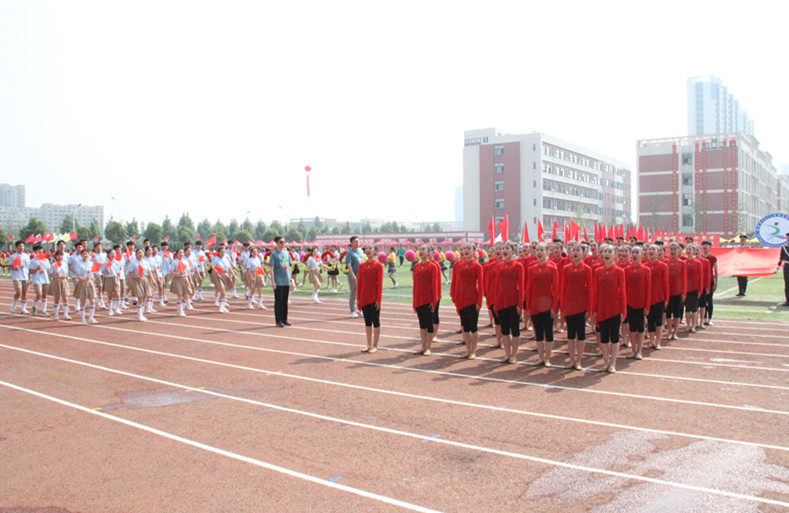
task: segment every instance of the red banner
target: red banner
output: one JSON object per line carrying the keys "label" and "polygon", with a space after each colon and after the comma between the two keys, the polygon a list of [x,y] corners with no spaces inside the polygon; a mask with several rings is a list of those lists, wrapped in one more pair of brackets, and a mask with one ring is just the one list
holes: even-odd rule
{"label": "red banner", "polygon": [[780,248],[744,248],[740,247],[730,248],[713,247],[710,252],[717,257],[718,273],[721,276],[747,276],[751,277],[770,276],[776,272]]}

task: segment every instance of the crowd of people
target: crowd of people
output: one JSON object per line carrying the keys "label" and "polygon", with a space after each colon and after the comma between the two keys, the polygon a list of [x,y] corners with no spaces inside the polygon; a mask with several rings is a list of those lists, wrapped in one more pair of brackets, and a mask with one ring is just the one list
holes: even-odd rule
{"label": "crowd of people", "polygon": [[168,304],[167,289],[175,299],[177,316],[186,316],[195,301],[205,301],[203,285],[207,274],[214,291],[214,304],[220,313],[228,312],[228,297],[238,298],[237,285],[243,286],[248,309],[264,309],[263,290],[270,285],[274,293],[274,319],[278,328],[288,326],[289,292],[308,280],[313,288],[312,301],[318,304],[325,270],[333,293],[344,287],[339,275],[347,274],[350,317],[365,319],[366,352],[376,353],[381,333],[380,313],[386,269],[393,288],[398,288],[397,265],[409,259],[413,281],[412,305],[419,324],[419,355],[429,355],[440,326],[439,311],[444,283],[450,283],[450,297],[455,307],[466,358],[476,359],[481,312],[485,304],[495,349],[503,349],[503,362],[515,363],[522,338],[535,340],[539,365],[553,366],[555,333],[566,333],[568,356],[564,368],[581,370],[587,335],[595,338],[596,354],[603,357],[603,370],[614,373],[621,345],[630,349],[628,356],[642,360],[645,348],[661,349],[663,341],[676,339],[683,321],[689,334],[712,324],[714,293],[718,283],[717,263],[708,240],[697,245],[692,241],[648,244],[632,239],[627,244],[624,239],[584,242],[496,242],[489,253],[472,243],[465,243],[445,253],[426,243],[413,250],[390,247],[388,254],[369,244],[363,248],[355,235],[341,253],[337,245],[300,252],[286,246],[283,237],[275,238],[275,250],[262,252],[248,242],[239,250],[221,243],[206,250],[200,240],[171,252],[167,241],[136,248],[133,241],[104,250],[102,244],[78,241],[70,253],[63,241],[49,252],[37,244],[29,254],[20,240],[14,253],[6,256],[14,288],[11,312],[33,315],[70,319],[69,311],[78,312],[83,325],[96,323],[95,308],[107,309],[109,316],[124,315],[124,311],[136,307],[138,321]]}

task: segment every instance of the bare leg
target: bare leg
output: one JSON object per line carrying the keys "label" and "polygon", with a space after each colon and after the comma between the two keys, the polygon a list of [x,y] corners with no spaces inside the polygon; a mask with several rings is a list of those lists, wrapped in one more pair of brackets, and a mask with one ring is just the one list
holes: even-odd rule
{"label": "bare leg", "polygon": [[363,349],[362,348],[362,352],[368,352],[371,350],[372,346],[372,335],[373,327],[371,326],[365,326],[365,328],[367,347]]}
{"label": "bare leg", "polygon": [[512,339],[511,335],[502,335],[501,339],[505,354],[504,358],[502,359],[502,363],[506,363],[510,362],[511,356],[511,341]]}
{"label": "bare leg", "polygon": [[610,349],[609,360],[608,369],[607,367],[608,372],[615,373],[616,371],[616,364],[619,351],[620,347],[620,343],[612,343]]}
{"label": "bare leg", "polygon": [[378,345],[380,337],[380,327],[374,327],[373,330],[373,343],[372,347],[369,352],[373,353],[377,352],[378,348]]}

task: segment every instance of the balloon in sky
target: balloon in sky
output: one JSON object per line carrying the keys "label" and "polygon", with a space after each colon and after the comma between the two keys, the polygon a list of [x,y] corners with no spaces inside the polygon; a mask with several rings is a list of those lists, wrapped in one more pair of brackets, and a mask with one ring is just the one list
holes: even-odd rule
{"label": "balloon in sky", "polygon": [[304,168],[306,172],[310,172],[312,168],[308,165],[309,166],[305,166],[305,168]]}
{"label": "balloon in sky", "polygon": [[307,183],[307,197],[310,197],[310,191],[309,176],[309,172],[310,172],[312,168],[308,165],[304,168],[307,173],[308,173],[306,177]]}

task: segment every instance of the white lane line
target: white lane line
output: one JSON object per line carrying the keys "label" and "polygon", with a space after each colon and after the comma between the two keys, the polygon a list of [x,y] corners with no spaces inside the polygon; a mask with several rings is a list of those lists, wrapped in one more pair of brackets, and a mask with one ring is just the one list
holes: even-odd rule
{"label": "white lane line", "polygon": [[[88,413],[95,415],[198,448],[312,482],[415,511],[430,512],[436,511],[388,497],[376,494],[298,472],[195,441],[145,425],[84,407],[74,403],[0,380],[0,385]],[[437,435],[425,435],[376,426],[367,425],[352,421],[342,421],[347,424],[420,440],[429,439],[432,443],[436,443],[539,463],[547,465],[660,485],[761,503],[789,507],[789,502],[786,502],[721,490],[663,480],[644,476],[579,465],[518,453],[490,448],[444,439]],[[336,420],[332,418],[292,409],[273,406],[284,411],[306,415],[324,420]]]}
{"label": "white lane line", "polygon": [[[441,371],[365,361],[289,351],[200,339],[190,337],[144,332],[154,337],[158,337],[189,341],[218,346],[240,348],[250,350],[338,362],[352,363],[356,365],[360,365],[444,376],[461,377],[466,379],[532,386],[542,388],[575,391],[585,393],[650,400],[664,402],[751,412],[768,413],[780,415],[789,415],[789,412],[744,406],[731,405],[652,396],[647,396],[618,392],[562,386],[558,385],[474,375],[455,372]],[[140,334],[140,331],[114,327],[98,324],[91,328]],[[71,337],[64,335],[6,325],[0,325],[2,327],[56,336]],[[95,343],[107,345],[116,345],[108,342],[92,341]],[[168,355],[184,358],[179,355]],[[91,342],[87,338],[81,340]]]}
{"label": "white lane line", "polygon": [[[0,385],[72,408],[116,422],[206,451],[237,460],[270,470],[293,477],[338,490],[411,510],[426,513],[434,513],[438,511],[389,497],[344,485],[289,469],[192,440],[142,424],[92,409],[36,391],[0,380]],[[724,496],[730,492],[721,492]]]}
{"label": "white lane line", "polygon": [[[781,451],[789,451],[788,447],[729,439],[648,428],[547,414],[514,409],[503,406],[495,406],[414,394],[326,380],[318,378],[307,377],[280,372],[275,373],[264,369],[249,367],[151,350],[141,349],[141,352],[150,353],[252,372],[326,385],[427,401],[486,410],[493,412],[499,411],[527,416],[592,425],[610,428],[662,434],[666,435],[731,444],[750,446]],[[187,386],[135,374],[90,363],[4,344],[0,344],[2,348],[35,355],[61,361],[173,386],[183,387]],[[205,390],[205,387],[193,388],[189,390],[250,402],[254,402],[245,398],[239,398]],[[81,339],[91,343],[105,344],[87,339]],[[135,350],[136,348],[120,345],[120,347]],[[119,344],[105,343],[110,346],[119,347]]]}

